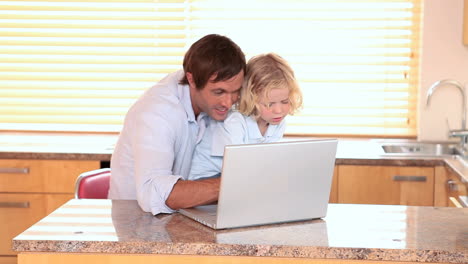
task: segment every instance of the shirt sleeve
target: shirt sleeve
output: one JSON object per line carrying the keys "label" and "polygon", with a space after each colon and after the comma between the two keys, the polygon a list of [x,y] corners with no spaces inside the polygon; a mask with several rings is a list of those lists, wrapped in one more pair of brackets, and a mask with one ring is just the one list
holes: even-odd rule
{"label": "shirt sleeve", "polygon": [[245,119],[242,114],[236,112],[232,112],[226,119],[224,122],[217,122],[215,127],[213,131],[212,146],[211,155],[216,156],[224,156],[224,147],[227,145],[231,145],[244,144],[246,139],[247,131],[247,125]]}
{"label": "shirt sleeve", "polygon": [[134,170],[137,198],[139,204],[142,209],[155,215],[161,213],[171,213],[176,211],[166,206],[166,201],[174,185],[182,177],[179,175],[173,175],[172,171],[175,155],[176,134],[172,124],[164,118],[153,113],[140,112],[133,121],[132,127],[134,131],[131,138],[132,142],[132,150],[134,157]]}

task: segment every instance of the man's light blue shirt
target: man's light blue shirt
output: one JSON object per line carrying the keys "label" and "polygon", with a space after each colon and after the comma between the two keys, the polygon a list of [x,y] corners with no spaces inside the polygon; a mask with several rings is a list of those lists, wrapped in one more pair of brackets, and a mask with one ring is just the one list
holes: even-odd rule
{"label": "man's light blue shirt", "polygon": [[192,161],[192,165],[188,180],[196,180],[202,178],[214,176],[221,172],[224,149],[226,145],[242,144],[263,143],[275,142],[281,140],[286,126],[285,119],[279,125],[269,125],[264,136],[262,135],[254,118],[250,116],[245,116],[235,111],[231,111],[225,121],[216,121],[207,117],[206,128],[201,141],[197,144]]}
{"label": "man's light blue shirt", "polygon": [[[175,212],[164,203],[171,192],[174,185],[179,179],[188,179],[193,154],[196,144],[199,131],[199,125],[195,117],[191,102],[189,86],[178,84],[185,73],[181,70],[167,76],[144,93],[130,109],[125,118],[124,125],[113,153],[111,161],[111,167],[112,173],[109,194],[109,199],[122,199],[137,200],[143,210],[154,214]],[[206,114],[199,114],[198,120],[202,119]],[[204,129],[199,132],[203,133]]]}

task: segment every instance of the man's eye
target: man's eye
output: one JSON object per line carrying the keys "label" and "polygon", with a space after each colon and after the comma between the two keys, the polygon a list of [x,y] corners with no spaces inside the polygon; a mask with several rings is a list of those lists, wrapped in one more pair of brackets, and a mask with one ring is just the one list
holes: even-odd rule
{"label": "man's eye", "polygon": [[223,93],[223,91],[221,90],[216,90],[212,92],[216,95],[222,95]]}

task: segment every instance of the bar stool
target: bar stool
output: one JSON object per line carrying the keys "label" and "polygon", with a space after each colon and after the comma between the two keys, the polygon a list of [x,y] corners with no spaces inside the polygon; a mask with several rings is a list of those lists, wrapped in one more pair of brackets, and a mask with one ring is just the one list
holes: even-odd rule
{"label": "bar stool", "polygon": [[104,168],[81,173],[77,178],[75,184],[75,199],[107,199],[109,187],[111,172],[111,168]]}

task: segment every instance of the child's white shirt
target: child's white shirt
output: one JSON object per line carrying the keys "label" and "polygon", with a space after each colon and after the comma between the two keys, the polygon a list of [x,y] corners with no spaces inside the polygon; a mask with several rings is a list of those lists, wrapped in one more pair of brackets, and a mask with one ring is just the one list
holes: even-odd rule
{"label": "child's white shirt", "polygon": [[[229,145],[276,142],[282,139],[286,126],[285,119],[279,125],[269,125],[264,136],[261,134],[256,121],[252,116],[245,116],[236,111],[230,111],[227,118],[223,121],[218,121],[208,118],[206,124],[207,126],[202,139],[197,143],[193,157],[192,164],[188,179],[195,180],[202,178],[215,176],[221,173],[222,163],[224,152],[224,146]],[[251,157],[254,158],[262,158],[260,157]]]}

